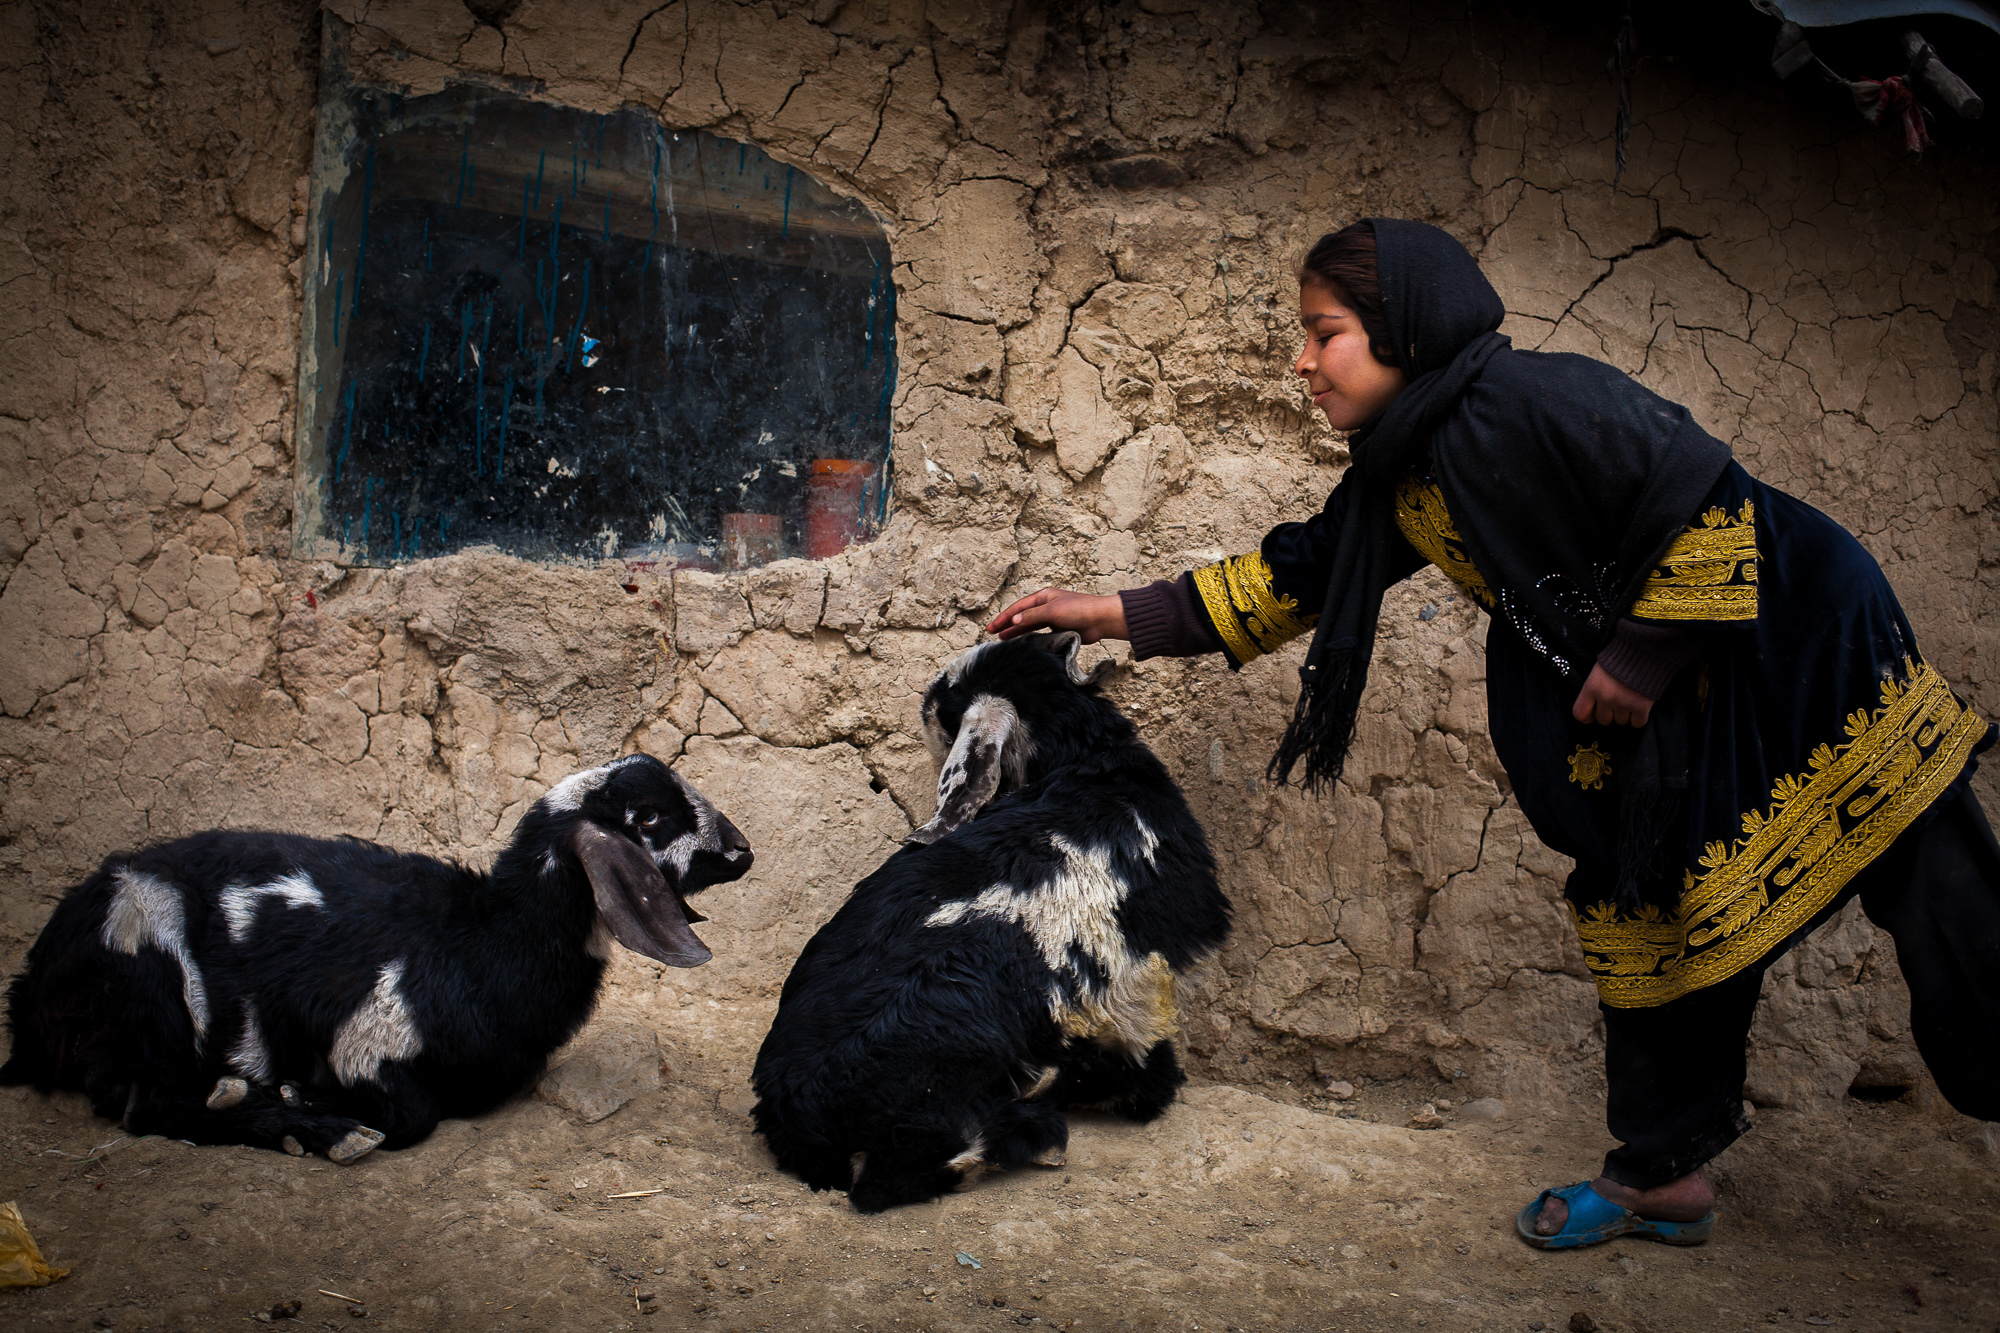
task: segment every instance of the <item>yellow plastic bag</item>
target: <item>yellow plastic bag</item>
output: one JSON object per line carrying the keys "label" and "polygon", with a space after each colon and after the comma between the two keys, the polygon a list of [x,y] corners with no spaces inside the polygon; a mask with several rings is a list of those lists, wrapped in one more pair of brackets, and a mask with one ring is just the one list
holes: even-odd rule
{"label": "yellow plastic bag", "polygon": [[14,1201],[0,1205],[0,1288],[45,1286],[68,1275],[71,1270],[46,1264]]}

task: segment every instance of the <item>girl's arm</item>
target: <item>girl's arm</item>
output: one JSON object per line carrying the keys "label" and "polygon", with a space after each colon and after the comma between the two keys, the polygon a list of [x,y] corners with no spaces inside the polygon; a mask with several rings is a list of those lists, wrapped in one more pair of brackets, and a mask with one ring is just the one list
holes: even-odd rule
{"label": "girl's arm", "polygon": [[1118,594],[1091,595],[1054,587],[1049,587],[1017,600],[1000,613],[985,629],[1003,639],[1010,639],[1039,629],[1070,630],[1078,632],[1087,644],[1106,638],[1125,639],[1130,638],[1123,602]]}

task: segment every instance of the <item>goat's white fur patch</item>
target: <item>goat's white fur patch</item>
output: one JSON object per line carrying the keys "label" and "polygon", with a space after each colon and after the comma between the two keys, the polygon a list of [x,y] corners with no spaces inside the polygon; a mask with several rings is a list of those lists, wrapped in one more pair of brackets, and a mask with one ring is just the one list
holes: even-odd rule
{"label": "goat's white fur patch", "polygon": [[612,773],[622,766],[645,757],[637,754],[622,757],[609,763],[575,773],[557,783],[540,799],[547,810],[559,812],[573,812],[579,809],[587,796],[602,787]]}
{"label": "goat's white fur patch", "polygon": [[961,1187],[974,1183],[990,1168],[986,1158],[986,1147],[983,1136],[974,1134],[967,1149],[948,1161],[946,1165],[962,1173]]}
{"label": "goat's white fur patch", "polygon": [[254,1002],[247,999],[242,1002],[243,1024],[241,1035],[229,1053],[228,1060],[231,1067],[250,1080],[260,1083],[268,1082],[270,1078],[270,1054],[264,1041]]}
{"label": "goat's white fur patch", "polygon": [[254,923],[259,900],[264,897],[278,898],[293,908],[324,908],[323,896],[310,878],[303,871],[295,871],[268,883],[257,885],[230,885],[221,890],[220,901],[232,943],[241,943],[247,938]]}
{"label": "goat's white fur patch", "polygon": [[600,916],[594,921],[592,929],[585,942],[585,950],[588,955],[601,961],[608,961],[612,954],[613,932]]}
{"label": "goat's white fur patch", "polygon": [[[1137,955],[1128,948],[1115,917],[1130,887],[1112,868],[1113,847],[1082,847],[1055,833],[1050,842],[1063,858],[1063,868],[1046,882],[1020,890],[1006,883],[993,885],[972,899],[941,904],[926,920],[927,926],[946,927],[975,916],[1017,923],[1030,935],[1051,970],[1069,979],[1078,999],[1066,999],[1060,986],[1052,987],[1048,997],[1051,1016],[1068,1033],[1122,1049],[1136,1059],[1174,1030],[1176,1005],[1173,974],[1160,954]],[[1109,982],[1100,989],[1070,964],[1070,950],[1079,950],[1103,967]],[[1150,863],[1158,839],[1139,821],[1142,853]]]}
{"label": "goat's white fur patch", "polygon": [[677,774],[672,775],[692,809],[696,822],[696,828],[675,838],[655,853],[655,863],[663,867],[672,866],[676,882],[687,874],[694,855],[699,851],[722,852],[719,830],[720,815],[711,802]]}
{"label": "goat's white fur patch", "polygon": [[156,947],[172,957],[183,973],[183,997],[194,1031],[196,1051],[200,1051],[207,1035],[210,1016],[204,978],[187,945],[183,904],[179,889],[169,881],[122,866],[112,874],[115,887],[100,938],[106,948],[135,957],[142,946]]}
{"label": "goat's white fur patch", "polygon": [[956,685],[967,671],[987,652],[999,645],[995,641],[977,645],[958,654],[946,666],[943,673],[944,678],[948,684]]}
{"label": "goat's white fur patch", "polygon": [[1018,1094],[1020,1100],[1026,1101],[1038,1098],[1054,1084],[1060,1072],[1060,1067],[1056,1065],[1049,1065],[1042,1068],[1031,1084]]}
{"label": "goat's white fur patch", "polygon": [[372,992],[336,1031],[329,1062],[337,1078],[345,1085],[377,1081],[382,1062],[409,1059],[421,1053],[424,1044],[399,990],[407,960],[399,959],[382,966]]}

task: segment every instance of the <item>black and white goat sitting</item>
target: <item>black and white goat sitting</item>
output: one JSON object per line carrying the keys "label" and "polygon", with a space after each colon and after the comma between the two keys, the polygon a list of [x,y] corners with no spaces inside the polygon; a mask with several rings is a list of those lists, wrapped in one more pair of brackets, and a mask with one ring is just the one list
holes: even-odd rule
{"label": "black and white goat sitting", "polygon": [[932,682],[921,705],[924,734],[941,763],[937,815],[856,890],[800,954],[755,1065],[753,1119],[781,1166],[817,1189],[842,1188],[862,1213],[934,1198],[993,1169],[1060,1162],[1069,1137],[1065,1109],[1093,1105],[1145,1122],[1168,1107],[1184,1079],[1173,1048],[1177,978],[1223,944],[1230,915],[1203,833],[1167,771],[1077,665],[1078,637],[1072,633],[981,645],[960,655]]}
{"label": "black and white goat sitting", "polygon": [[13,1049],[0,1082],[85,1091],[98,1115],[121,1120],[129,1133],[317,1152],[344,1164],[379,1146],[399,1148],[426,1138],[441,1117],[484,1113],[524,1086],[593,1011],[613,940],[662,963],[692,968],[712,956],[688,925],[702,919],[681,896],[741,876],[753,862],[746,839],[703,797],[653,756],[635,755],[568,777],[531,806],[489,874],[351,838],[329,840],[258,831],[211,831],[109,858],[60,902],[8,993]]}

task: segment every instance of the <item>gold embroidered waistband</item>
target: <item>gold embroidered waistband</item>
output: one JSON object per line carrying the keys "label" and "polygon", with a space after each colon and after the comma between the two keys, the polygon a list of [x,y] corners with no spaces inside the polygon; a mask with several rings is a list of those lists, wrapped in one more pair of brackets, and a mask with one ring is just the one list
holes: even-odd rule
{"label": "gold embroidered waistband", "polygon": [[1687,872],[1678,911],[1671,917],[1654,907],[1628,918],[1604,902],[1575,914],[1582,947],[1604,1003],[1619,1008],[1652,1007],[1726,979],[1759,960],[1835,898],[1856,874],[1891,844],[1957,778],[1986,730],[1986,722],[1959,702],[1945,681],[1928,664],[1909,662],[1907,682],[1884,681],[1877,710],[1858,709],[1845,720],[1846,742],[1815,747],[1806,774],[1782,776],[1773,786],[1770,807],[1743,813],[1741,840],[1709,843],[1699,861],[1706,873]]}
{"label": "gold embroidered waistband", "polygon": [[1194,571],[1193,580],[1209,618],[1239,666],[1305,633],[1317,621],[1317,613],[1301,616],[1295,598],[1274,591],[1272,570],[1260,553],[1252,552]]}
{"label": "gold embroidered waistband", "polygon": [[1675,539],[1644,585],[1629,614],[1635,618],[1674,621],[1739,621],[1756,619],[1758,612],[1758,553],[1754,503],[1746,500],[1734,519],[1721,507],[1711,507]]}

